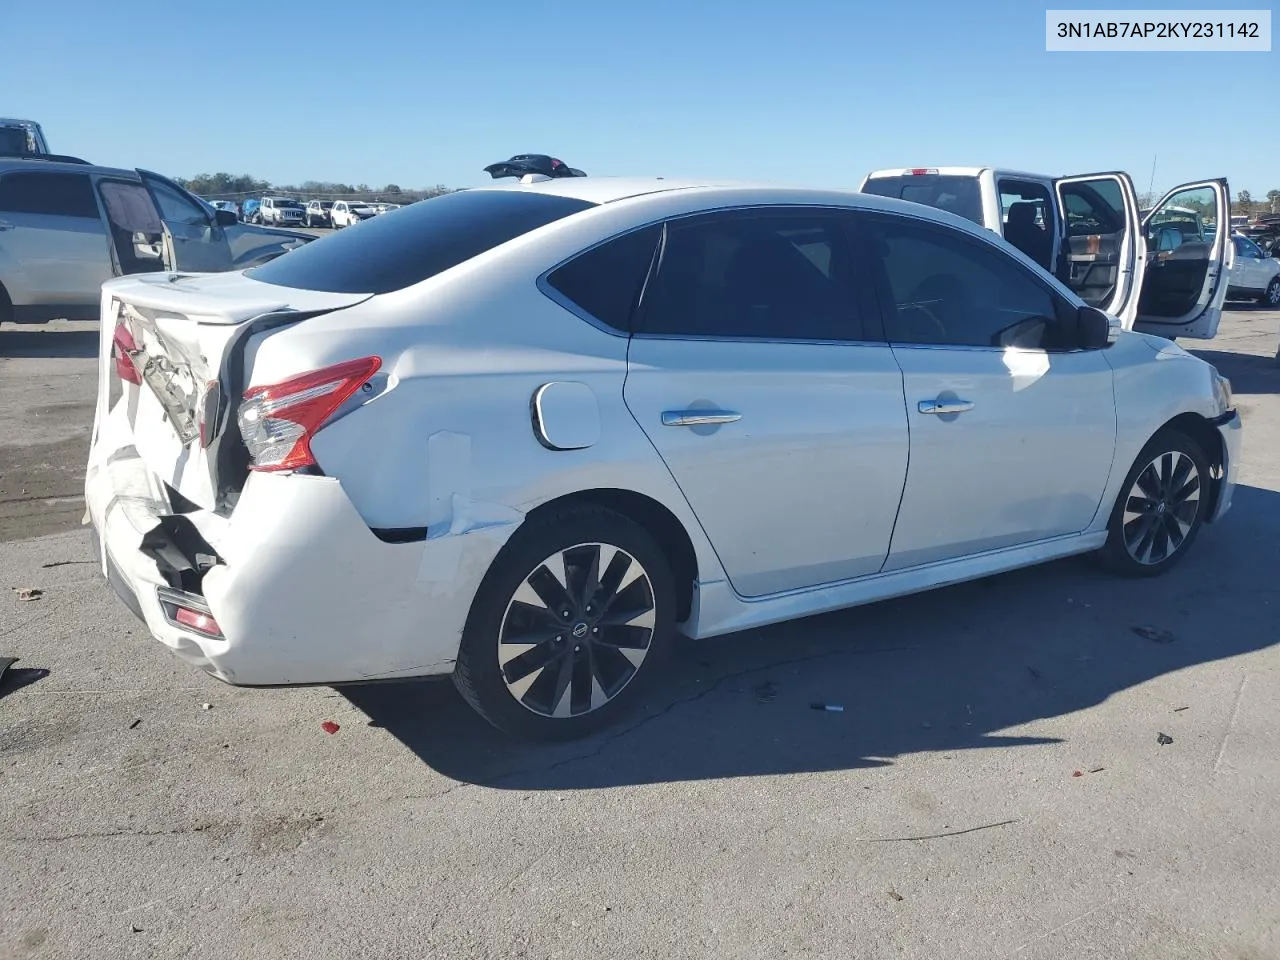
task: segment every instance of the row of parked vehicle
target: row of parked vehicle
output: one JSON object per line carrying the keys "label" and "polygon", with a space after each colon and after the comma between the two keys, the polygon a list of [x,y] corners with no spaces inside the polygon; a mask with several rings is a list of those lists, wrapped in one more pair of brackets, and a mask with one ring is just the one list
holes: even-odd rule
{"label": "row of parked vehicle", "polygon": [[313,199],[305,203],[295,198],[269,196],[258,199],[249,199],[242,201],[215,199],[205,201],[212,207],[233,212],[242,222],[274,226],[304,226],[310,228],[328,227],[339,229],[400,208],[399,204],[380,201]]}

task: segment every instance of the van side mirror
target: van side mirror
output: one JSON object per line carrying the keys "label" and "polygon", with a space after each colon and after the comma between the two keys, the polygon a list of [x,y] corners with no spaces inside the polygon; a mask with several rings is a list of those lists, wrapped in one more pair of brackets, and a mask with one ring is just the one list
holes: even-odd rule
{"label": "van side mirror", "polygon": [[236,225],[239,221],[234,211],[219,208],[215,210],[216,223],[221,226],[229,226]]}
{"label": "van side mirror", "polygon": [[1104,349],[1111,345],[1112,320],[1104,311],[1088,306],[1081,306],[1077,314],[1077,334],[1078,348],[1087,350]]}

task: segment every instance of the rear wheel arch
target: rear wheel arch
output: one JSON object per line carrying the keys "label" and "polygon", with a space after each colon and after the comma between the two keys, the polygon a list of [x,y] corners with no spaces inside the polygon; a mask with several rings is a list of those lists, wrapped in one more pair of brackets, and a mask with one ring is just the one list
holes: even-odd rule
{"label": "rear wheel arch", "polygon": [[692,541],[684,525],[667,507],[647,495],[624,489],[600,488],[568,494],[541,504],[528,514],[526,519],[574,505],[599,505],[629,518],[643,527],[656,539],[670,563],[677,595],[676,621],[686,620],[691,613],[694,587],[698,573],[696,552]]}

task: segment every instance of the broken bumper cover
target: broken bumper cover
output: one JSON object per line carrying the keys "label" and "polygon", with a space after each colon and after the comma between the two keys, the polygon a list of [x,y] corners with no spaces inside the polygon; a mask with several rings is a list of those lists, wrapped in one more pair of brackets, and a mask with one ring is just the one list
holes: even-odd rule
{"label": "broken bumper cover", "polygon": [[88,471],[86,498],[101,570],[116,593],[145,622],[151,634],[184,659],[228,683],[253,686],[351,682],[451,673],[473,595],[495,555],[519,521],[483,523],[473,530],[456,512],[451,527],[416,543],[387,543],[370,531],[335,478],[289,474],[253,474],[229,518],[198,510],[184,515],[220,560],[204,573],[195,591],[185,588],[196,606],[202,600],[222,636],[206,636],[173,622],[174,598],[184,592],[155,555],[156,530],[172,512],[160,486],[129,448]]}
{"label": "broken bumper cover", "polygon": [[1213,513],[1209,518],[1209,522],[1214,522],[1223,516],[1230,508],[1235,488],[1238,481],[1243,432],[1241,418],[1238,411],[1233,410],[1213,421],[1222,439],[1223,456],[1222,475],[1219,481],[1220,485]]}

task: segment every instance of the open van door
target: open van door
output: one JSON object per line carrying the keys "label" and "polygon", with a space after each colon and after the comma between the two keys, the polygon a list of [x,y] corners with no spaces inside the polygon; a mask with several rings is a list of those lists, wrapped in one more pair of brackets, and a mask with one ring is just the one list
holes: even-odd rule
{"label": "open van door", "polygon": [[233,269],[233,257],[225,232],[212,208],[207,208],[176,183],[158,174],[138,169],[138,173],[154,204],[164,228],[164,257],[167,270],[196,273],[223,272]]}
{"label": "open van door", "polygon": [[1145,267],[1144,248],[1136,191],[1129,175],[1122,172],[1106,172],[1058,178],[1054,181],[1061,233],[1056,275],[1087,303],[1120,319],[1125,329],[1131,329],[1136,321],[1140,288]]}
{"label": "open van door", "polygon": [[1169,338],[1212,339],[1216,334],[1228,287],[1229,273],[1234,260],[1228,186],[1225,178],[1188,183],[1172,188],[1143,220],[1146,267],[1139,300],[1136,330]]}

